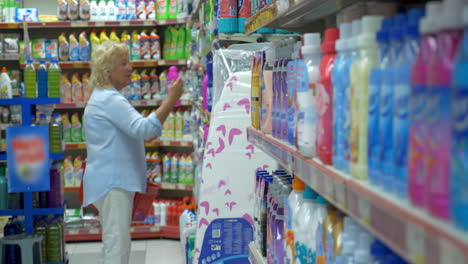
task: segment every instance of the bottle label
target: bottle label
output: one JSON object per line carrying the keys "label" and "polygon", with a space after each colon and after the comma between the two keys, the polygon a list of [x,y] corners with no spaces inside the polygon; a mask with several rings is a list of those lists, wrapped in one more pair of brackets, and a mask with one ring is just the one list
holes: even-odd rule
{"label": "bottle label", "polygon": [[415,85],[412,89],[410,100],[410,116],[411,120],[410,124],[409,145],[409,151],[408,174],[415,179],[418,185],[424,184],[425,179],[424,166],[424,158],[423,154],[426,152],[426,135],[424,116],[426,111],[426,99],[428,96],[426,92],[427,90],[424,85]]}
{"label": "bottle label", "polygon": [[381,91],[380,101],[380,105],[379,132],[381,145],[380,152],[380,162],[382,165],[382,172],[387,176],[393,175],[390,167],[393,150],[392,138],[393,124],[393,87],[384,81]]}
{"label": "bottle label", "polygon": [[372,70],[370,77],[369,94],[368,123],[368,151],[369,173],[370,175],[374,175],[375,170],[376,170],[379,163],[378,159],[380,151],[379,150],[379,100],[380,102],[379,94],[381,86],[381,73],[380,69],[376,68]]}
{"label": "bottle label", "polygon": [[331,232],[328,232],[327,230],[326,251],[326,263],[335,263],[334,260],[334,244],[335,242]]}
{"label": "bottle label", "polygon": [[315,235],[316,237],[316,263],[319,264],[325,264],[325,256],[324,239],[323,232],[324,232],[322,223],[319,223],[317,227]]}
{"label": "bottle label", "polygon": [[395,100],[394,111],[395,111],[393,123],[393,137],[394,151],[393,155],[394,173],[397,178],[399,182],[406,181],[406,172],[408,156],[408,145],[409,123],[409,117],[408,113],[409,107],[409,96],[410,88],[408,84],[397,84],[394,93],[394,102]]}
{"label": "bottle label", "polygon": [[225,18],[237,18],[237,13],[238,4],[237,0],[224,0],[220,5],[220,19]]}
{"label": "bottle label", "polygon": [[360,103],[358,91],[361,90],[356,87],[351,86],[350,93],[351,97],[350,110],[350,129],[349,136],[350,154],[350,158],[351,162],[356,163],[359,161],[359,145],[360,141],[359,134],[361,128],[360,124],[359,111],[360,107],[359,105]]}

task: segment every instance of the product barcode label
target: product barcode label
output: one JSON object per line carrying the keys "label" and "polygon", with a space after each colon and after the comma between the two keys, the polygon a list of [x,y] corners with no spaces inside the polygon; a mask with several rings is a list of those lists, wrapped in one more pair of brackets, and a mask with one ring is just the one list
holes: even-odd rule
{"label": "product barcode label", "polygon": [[212,232],[212,238],[220,238],[221,236],[221,230],[219,229],[214,229]]}

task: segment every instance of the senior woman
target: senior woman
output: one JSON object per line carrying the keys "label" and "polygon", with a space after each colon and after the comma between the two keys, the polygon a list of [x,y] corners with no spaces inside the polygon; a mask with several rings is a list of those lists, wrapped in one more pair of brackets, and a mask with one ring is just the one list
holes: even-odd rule
{"label": "senior woman", "polygon": [[145,118],[137,112],[120,91],[130,84],[132,71],[128,55],[129,51],[126,45],[108,41],[100,45],[92,54],[90,83],[93,91],[84,113],[84,127],[87,139],[87,167],[85,171],[83,183],[84,205],[94,204],[99,211],[99,215],[102,228],[103,252],[103,264],[127,264],[129,260],[131,244],[130,228],[134,194],[138,192],[142,193],[146,191],[146,166],[144,140],[160,136],[164,122],[182,93],[182,80],[177,80],[168,90],[168,96],[156,111]]}

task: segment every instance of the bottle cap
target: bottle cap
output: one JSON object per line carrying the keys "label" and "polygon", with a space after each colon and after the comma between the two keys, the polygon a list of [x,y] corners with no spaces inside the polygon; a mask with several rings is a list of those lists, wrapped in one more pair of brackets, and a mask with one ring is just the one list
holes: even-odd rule
{"label": "bottle cap", "polygon": [[7,72],[7,68],[6,67],[2,67],[2,73],[6,73]]}
{"label": "bottle cap", "polygon": [[422,34],[426,34],[435,33],[439,31],[439,23],[437,23],[437,22],[442,5],[440,2],[434,2],[436,1],[432,2],[428,2],[426,5],[426,17],[422,18],[420,22],[419,29]]}
{"label": "bottle cap", "polygon": [[379,29],[380,30],[383,18],[382,16],[365,16],[362,18],[361,33],[358,40],[358,46],[362,48],[377,45],[376,38],[376,33]]}
{"label": "bottle cap", "polygon": [[392,41],[403,41],[403,28],[407,23],[407,18],[406,16],[402,14],[398,14],[394,19],[394,25],[390,32],[390,37]]}
{"label": "bottle cap", "polygon": [[304,34],[304,44],[302,48],[302,54],[310,54],[320,52],[320,34],[318,33],[306,33],[308,34]]}
{"label": "bottle cap", "polygon": [[46,118],[46,115],[44,114],[40,114],[40,118]]}
{"label": "bottle cap", "polygon": [[388,43],[390,40],[390,30],[393,26],[393,22],[394,22],[392,18],[385,18],[382,20],[381,29],[381,30],[376,33],[376,38],[377,42],[382,43]]}
{"label": "bottle cap", "polygon": [[442,30],[451,29],[459,29],[463,27],[463,11],[462,7],[464,6],[464,0],[444,0],[442,6],[442,14],[439,20],[440,26],[438,27]]}
{"label": "bottle cap", "polygon": [[33,63],[33,60],[27,60],[28,65],[29,64]]}
{"label": "bottle cap", "polygon": [[324,41],[322,44],[322,51],[325,53],[331,53],[335,52],[335,43],[338,38],[339,38],[340,32],[337,28],[330,28],[326,30],[325,29],[325,34]]}
{"label": "bottle cap", "polygon": [[335,46],[336,50],[338,51],[342,51],[347,49],[347,43],[350,37],[351,37],[352,29],[351,23],[343,23],[339,25],[340,38],[336,41]]}
{"label": "bottle cap", "polygon": [[361,19],[357,19],[352,21],[352,37],[349,39],[348,44],[349,48],[352,49],[357,49],[359,36],[361,32],[361,23],[362,23]]}
{"label": "bottle cap", "polygon": [[318,194],[314,191],[308,186],[307,187],[306,185],[305,190],[303,194],[303,199],[312,200],[317,198]]}
{"label": "bottle cap", "polygon": [[303,181],[298,177],[295,177],[292,181],[292,186],[293,190],[300,191],[304,191],[305,189],[305,185]]}
{"label": "bottle cap", "polygon": [[328,204],[328,201],[321,196],[319,194],[316,199],[316,203],[321,205],[325,205]]}
{"label": "bottle cap", "polygon": [[379,258],[392,254],[392,251],[386,246],[381,242],[378,240],[376,240],[371,246],[371,254],[375,259]]}

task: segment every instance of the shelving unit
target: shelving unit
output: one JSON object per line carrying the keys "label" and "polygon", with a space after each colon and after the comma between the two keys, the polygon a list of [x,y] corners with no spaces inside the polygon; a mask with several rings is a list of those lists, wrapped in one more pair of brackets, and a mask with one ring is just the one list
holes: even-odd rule
{"label": "shelving unit", "polygon": [[[176,59],[174,60],[143,60],[131,61],[130,64],[134,67],[147,67],[168,66],[183,66],[187,64],[187,60],[183,59]],[[65,62],[62,61],[58,63],[62,70],[63,69],[89,69],[90,67],[90,62],[85,61]],[[26,64],[20,64],[20,69],[24,69],[26,66]],[[36,69],[39,65],[39,63],[35,63]]]}
{"label": "shelving unit", "polygon": [[[133,106],[138,107],[146,107],[146,106],[150,107],[154,106],[154,107],[158,106],[162,104],[163,100],[131,100],[130,102]],[[81,109],[86,107],[86,103],[67,103],[65,104],[57,104],[55,105],[55,109]],[[176,107],[183,106],[191,106],[191,102],[187,100],[180,100],[176,103]]]}
{"label": "shelving unit", "polygon": [[[41,215],[63,215],[64,213],[65,204],[60,208],[33,208],[33,192],[23,192],[23,209],[5,210],[0,210],[0,216],[24,216],[24,223],[25,233],[30,234],[34,234],[34,216]],[[60,104],[60,98],[14,98],[12,99],[0,99],[0,105],[21,105],[22,113],[22,126],[31,126],[32,108],[33,105],[50,104]],[[50,153],[49,155],[50,159],[63,159],[63,153]],[[7,157],[6,153],[0,153],[0,161],[5,161]],[[64,251],[64,263],[66,263],[66,254]]]}
{"label": "shelving unit", "polygon": [[[177,24],[186,23],[189,18],[188,17],[184,18],[177,19],[155,20],[132,20],[110,21],[88,21],[84,20],[68,21],[42,22],[28,22],[27,24],[28,28],[71,28],[75,27],[79,28],[88,27],[130,27],[153,26],[160,26]],[[0,23],[0,29],[14,29],[23,28],[23,23]]]}
{"label": "shelving unit", "polygon": [[[167,190],[186,191],[192,191],[193,189],[193,185],[189,184],[183,184],[165,183],[161,183],[161,189],[163,190]],[[67,192],[79,192],[80,187],[64,187],[64,191]]]}
{"label": "shelving unit", "polygon": [[[151,142],[144,143],[146,147],[192,147],[193,143],[190,141],[173,141],[160,140]],[[80,150],[85,150],[86,148],[86,144],[85,142],[82,142],[78,143],[66,143],[66,149],[69,150],[77,149]]]}
{"label": "shelving unit", "polygon": [[281,29],[304,33],[307,32],[312,32],[313,25],[319,21],[318,20],[334,14],[340,10],[355,3],[359,2],[359,0],[305,0],[297,1],[284,12],[280,14],[278,8],[279,0],[274,0],[246,21],[245,28],[246,33],[252,33],[257,30],[264,27],[269,28]]}
{"label": "shelving unit", "polygon": [[420,209],[410,205],[408,201],[400,199],[366,182],[355,179],[348,175],[322,163],[318,160],[304,157],[299,152],[269,136],[250,127],[247,131],[248,140],[275,159],[287,170],[300,178],[308,185],[315,190],[342,211],[352,217],[403,257],[413,263],[466,263],[468,259],[468,234],[454,228],[450,223],[435,219]]}

